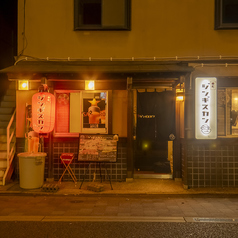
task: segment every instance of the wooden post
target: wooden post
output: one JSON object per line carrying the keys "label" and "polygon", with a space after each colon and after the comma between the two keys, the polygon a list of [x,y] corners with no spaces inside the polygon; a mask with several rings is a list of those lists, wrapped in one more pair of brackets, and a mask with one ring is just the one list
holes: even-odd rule
{"label": "wooden post", "polygon": [[127,78],[127,178],[133,178],[134,172],[133,146],[133,97],[132,82],[132,78]]}

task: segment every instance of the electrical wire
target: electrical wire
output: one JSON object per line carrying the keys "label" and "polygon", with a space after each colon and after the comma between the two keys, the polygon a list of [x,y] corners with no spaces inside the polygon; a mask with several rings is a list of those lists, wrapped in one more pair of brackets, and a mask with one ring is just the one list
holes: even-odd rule
{"label": "electrical wire", "polygon": [[19,52],[18,57],[19,58],[21,56],[23,56],[24,52],[27,47],[28,43],[26,36],[25,26],[25,22],[26,6],[26,0],[24,0],[24,6],[23,21],[23,25],[22,40],[23,41],[22,50]]}

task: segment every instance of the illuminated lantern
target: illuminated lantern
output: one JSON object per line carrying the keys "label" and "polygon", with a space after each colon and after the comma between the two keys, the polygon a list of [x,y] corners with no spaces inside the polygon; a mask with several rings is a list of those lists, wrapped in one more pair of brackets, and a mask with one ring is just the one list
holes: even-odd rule
{"label": "illuminated lantern", "polygon": [[46,92],[40,92],[35,94],[34,94],[32,98],[32,127],[35,132],[40,133],[47,133],[51,132],[54,128],[55,120],[55,97],[53,94]]}

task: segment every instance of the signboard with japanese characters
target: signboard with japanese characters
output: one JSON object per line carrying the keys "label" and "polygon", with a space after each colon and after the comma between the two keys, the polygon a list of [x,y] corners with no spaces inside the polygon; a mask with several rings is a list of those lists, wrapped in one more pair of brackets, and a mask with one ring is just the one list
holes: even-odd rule
{"label": "signboard with japanese characters", "polygon": [[217,79],[213,77],[197,77],[195,80],[195,135],[196,139],[216,139],[217,137]]}
{"label": "signboard with japanese characters", "polygon": [[100,162],[116,162],[117,158],[117,143],[119,138],[118,135],[111,135],[91,134],[80,134],[79,139],[79,148],[78,159],[79,161]]}

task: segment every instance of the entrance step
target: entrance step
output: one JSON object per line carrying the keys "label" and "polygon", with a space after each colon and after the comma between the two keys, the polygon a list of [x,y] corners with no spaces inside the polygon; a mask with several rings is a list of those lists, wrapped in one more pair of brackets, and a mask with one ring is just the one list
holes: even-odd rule
{"label": "entrance step", "polygon": [[151,174],[147,173],[149,174],[143,173],[144,174],[140,173],[134,173],[134,179],[146,179],[150,178],[153,179],[151,178],[162,179],[172,179],[173,177],[173,175],[171,174],[166,174],[150,173]]}

